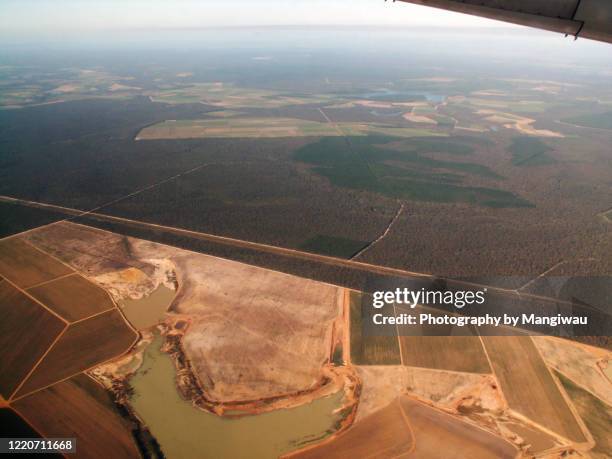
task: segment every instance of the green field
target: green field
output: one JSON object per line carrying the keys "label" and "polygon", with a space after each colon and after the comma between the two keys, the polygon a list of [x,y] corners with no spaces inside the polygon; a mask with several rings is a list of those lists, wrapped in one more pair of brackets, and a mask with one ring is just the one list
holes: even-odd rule
{"label": "green field", "polygon": [[389,336],[364,336],[362,326],[362,297],[363,293],[352,291],[350,293],[350,353],[352,363],[358,365],[401,365],[401,361],[398,338],[397,335]]}
{"label": "green field", "polygon": [[246,88],[223,82],[214,82],[210,83],[196,83],[189,86],[157,90],[149,95],[156,101],[176,104],[200,102],[231,108],[253,107],[260,108],[276,108],[286,106],[295,105],[325,103],[332,100],[331,96],[325,95],[315,95],[307,94],[296,96],[266,89]]}
{"label": "green field", "polygon": [[590,114],[563,119],[562,121],[568,123],[576,125],[581,126],[600,129],[605,129],[612,130],[612,111],[603,113],[595,114]]}
{"label": "green field", "polygon": [[177,139],[204,138],[269,138],[316,137],[364,136],[371,133],[387,135],[402,138],[441,135],[430,130],[357,123],[324,123],[299,119],[276,117],[250,118],[246,117],[219,116],[219,112],[214,112],[210,114],[221,119],[168,120],[145,128],[137,135],[136,140]]}
{"label": "green field", "polygon": [[318,235],[302,244],[299,248],[306,251],[331,256],[345,258],[350,258],[366,246],[369,242],[351,240],[346,238],[322,235]]}
{"label": "green field", "polygon": [[325,138],[301,148],[294,155],[296,160],[314,165],[314,171],[326,177],[335,185],[343,187],[376,192],[392,197],[435,202],[463,202],[492,207],[527,207],[531,204],[510,192],[493,188],[461,186],[464,173],[496,179],[502,178],[485,166],[476,163],[447,161],[434,159],[418,152],[445,150],[458,152],[460,147],[441,142],[437,139],[425,139],[405,140],[397,145],[388,145],[399,139],[385,136],[368,136],[366,137],[351,137],[347,139]]}
{"label": "green field", "polygon": [[537,166],[551,164],[556,162],[553,158],[546,154],[553,149],[538,138],[532,137],[515,137],[507,150],[513,154],[512,163],[516,166]]}

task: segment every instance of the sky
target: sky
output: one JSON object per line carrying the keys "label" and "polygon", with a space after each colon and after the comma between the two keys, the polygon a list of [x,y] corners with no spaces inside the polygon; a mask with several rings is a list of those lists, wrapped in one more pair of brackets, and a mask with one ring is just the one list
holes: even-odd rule
{"label": "sky", "polygon": [[305,25],[372,25],[405,26],[472,27],[509,26],[498,22],[407,3],[378,0],[103,0],[0,0],[0,31],[17,34],[115,30],[252,26]]}

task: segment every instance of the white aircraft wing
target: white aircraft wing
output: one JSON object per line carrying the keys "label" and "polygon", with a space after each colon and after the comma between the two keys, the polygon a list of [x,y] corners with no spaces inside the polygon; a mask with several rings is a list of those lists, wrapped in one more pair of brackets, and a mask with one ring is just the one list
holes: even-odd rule
{"label": "white aircraft wing", "polygon": [[612,43],[612,0],[399,0],[406,2],[444,9],[483,17],[562,33],[568,35]]}

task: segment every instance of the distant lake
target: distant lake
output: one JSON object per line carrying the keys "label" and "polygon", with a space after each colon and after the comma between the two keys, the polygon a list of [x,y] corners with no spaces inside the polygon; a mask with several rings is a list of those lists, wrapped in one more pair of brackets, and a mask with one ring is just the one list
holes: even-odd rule
{"label": "distant lake", "polygon": [[374,100],[389,101],[414,100],[425,100],[432,103],[442,103],[446,99],[446,95],[432,93],[425,91],[412,90],[398,91],[386,89],[380,89],[380,90],[358,94],[355,94],[354,97]]}

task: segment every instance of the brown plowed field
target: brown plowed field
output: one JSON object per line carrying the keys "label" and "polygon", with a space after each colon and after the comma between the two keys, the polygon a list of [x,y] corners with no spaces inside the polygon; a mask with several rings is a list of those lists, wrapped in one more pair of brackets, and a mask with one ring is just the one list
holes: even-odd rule
{"label": "brown plowed field", "polygon": [[287,457],[303,459],[334,459],[375,457],[379,459],[396,457],[408,453],[413,446],[414,440],[398,399],[384,408],[374,413],[352,426],[349,430],[330,441],[318,446],[303,451],[288,455]]}
{"label": "brown plowed field", "polygon": [[42,285],[28,290],[29,293],[57,313],[69,321],[76,321],[110,309],[114,307],[114,305],[107,293],[99,287],[78,274],[74,274]]}
{"label": "brown plowed field", "polygon": [[492,373],[489,364],[479,337],[465,336],[401,336],[400,340],[402,352],[402,363],[407,366],[473,373]]}
{"label": "brown plowed field", "polygon": [[62,337],[53,347],[19,391],[17,396],[22,396],[66,378],[119,355],[128,350],[134,342],[137,336],[135,332],[128,326],[119,311],[115,309],[78,323],[70,325]]}
{"label": "brown plowed field", "polygon": [[542,359],[531,338],[527,336],[483,336],[482,338],[497,377],[510,408],[538,423],[544,427],[568,439],[579,443],[587,441],[574,415],[554,378]]}
{"label": "brown plowed field", "polygon": [[88,377],[82,374],[16,401],[13,405],[14,409],[28,420],[43,435],[48,438],[77,438],[77,458],[141,458],[131,433],[132,426],[119,415],[105,390]]}
{"label": "brown plowed field", "polygon": [[20,287],[27,288],[46,281],[71,273],[73,271],[63,264],[19,239],[13,238],[0,241],[0,274],[13,282]]}
{"label": "brown plowed field", "polygon": [[6,400],[15,391],[20,383],[28,374],[66,325],[58,318],[0,277],[0,392]]}
{"label": "brown plowed field", "polygon": [[415,438],[415,447],[412,453],[408,457],[418,459],[440,458],[441,451],[444,451],[443,457],[457,459],[509,459],[517,456],[517,451],[512,444],[501,438],[484,430],[462,421],[455,417],[406,397],[401,397],[402,406],[409,419]]}

